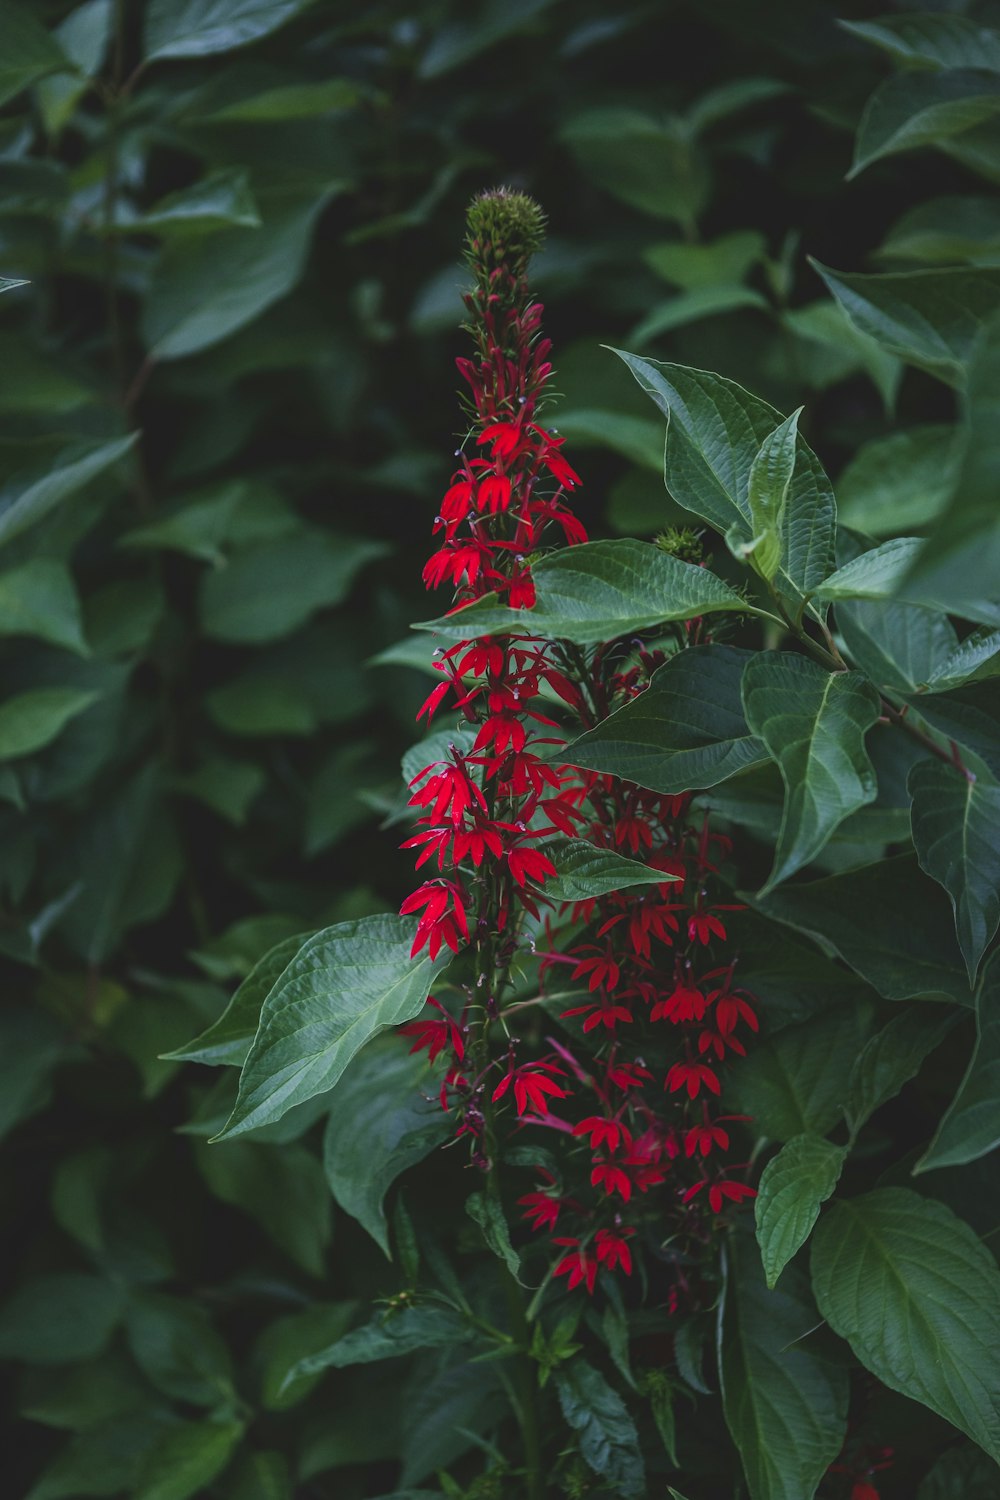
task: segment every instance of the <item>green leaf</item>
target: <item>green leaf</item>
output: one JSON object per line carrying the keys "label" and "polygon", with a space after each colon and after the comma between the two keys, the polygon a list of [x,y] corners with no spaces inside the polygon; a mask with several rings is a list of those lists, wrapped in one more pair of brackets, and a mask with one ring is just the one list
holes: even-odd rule
{"label": "green leaf", "polygon": [[926,680],[926,685],[939,693],[947,692],[976,680],[1000,675],[1000,631],[981,628],[970,633],[963,641],[957,642],[949,655]]}
{"label": "green leaf", "polygon": [[151,0],[146,19],[145,50],[147,62],[165,58],[200,57],[241,47],[272,33],[306,8],[311,0]]}
{"label": "green leaf", "polygon": [[310,527],[273,542],[238,553],[227,564],[203,575],[200,597],[200,616],[206,636],[233,643],[260,643],[289,635],[317,610],[344,602],[358,573],[373,559],[387,555],[387,544],[374,540],[344,537]]}
{"label": "green leaf", "polygon": [[686,290],[692,290],[742,282],[751,269],[762,260],[766,252],[765,238],[757,230],[739,230],[721,236],[708,244],[695,244],[678,241],[669,241],[653,245],[644,251],[642,258],[649,267],[666,280]]}
{"label": "green leaf", "polygon": [[769,311],[769,305],[762,294],[751,288],[739,285],[720,285],[709,287],[701,287],[677,293],[658,305],[630,330],[627,336],[630,343],[644,345],[668,332],[708,317],[748,308]]}
{"label": "green leaf", "polygon": [[996,778],[1000,778],[1000,684],[994,676],[987,679],[970,682],[942,693],[913,695],[912,705],[927,723],[951,740],[981,759]]}
{"label": "green leaf", "polygon": [[229,1352],[204,1310],[194,1302],[158,1293],[145,1292],[133,1297],[127,1312],[126,1327],[130,1349],[141,1370],[158,1389],[173,1399],[205,1407],[212,1407],[233,1398],[235,1391],[233,1370]]}
{"label": "green leaf", "polygon": [[399,1357],[418,1350],[459,1345],[469,1338],[472,1330],[462,1317],[450,1307],[433,1304],[418,1304],[387,1311],[342,1337],[320,1352],[307,1356],[296,1363],[285,1377],[282,1390],[294,1382],[330,1368],[343,1368]]}
{"label": "green leaf", "polygon": [[305,1398],[321,1378],[322,1371],[290,1382],[289,1373],[303,1360],[327,1348],[345,1335],[358,1310],[357,1301],[342,1301],[334,1303],[312,1303],[307,1307],[268,1324],[254,1348],[253,1364],[259,1373],[261,1404],[268,1410],[283,1410],[296,1404]]}
{"label": "green leaf", "polygon": [[27,1494],[26,1500],[78,1500],[85,1496],[111,1496],[125,1493],[132,1496],[144,1458],[173,1426],[163,1416],[134,1411],[113,1418],[90,1430],[79,1433],[60,1452]]}
{"label": "green leaf", "polygon": [[933,609],[889,601],[838,603],[836,612],[837,624],[850,656],[874,684],[903,693],[916,692],[929,683],[955,659],[958,643],[957,636],[947,617]]}
{"label": "green leaf", "polygon": [[849,32],[883,49],[896,61],[949,69],[966,68],[1000,71],[1000,34],[964,16],[942,12],[918,12],[897,16],[886,15],[871,21],[839,21],[839,25]]}
{"label": "green leaf", "polygon": [[897,537],[861,554],[837,570],[816,589],[815,597],[835,601],[843,599],[883,600],[898,593],[901,580],[905,577],[924,544],[924,539],[916,537]]}
{"label": "green leaf", "polygon": [[553,837],[538,846],[555,863],[557,874],[545,880],[544,894],[554,900],[577,902],[633,886],[665,883],[673,878],[638,861],[624,857],[609,849],[599,847],[584,839]]}
{"label": "green leaf", "polygon": [[3,37],[3,47],[0,56],[0,104],[6,103],[40,78],[67,69],[67,60],[65,54],[37,17],[27,9],[8,0],[3,0],[0,10],[0,31]]}
{"label": "green leaf", "polygon": [[847,1150],[815,1135],[803,1134],[790,1138],[763,1170],[755,1203],[756,1232],[768,1288],[773,1289],[783,1269],[807,1240],[818,1217],[821,1206],[836,1189]]}
{"label": "green leaf", "polygon": [[848,1384],[846,1372],[818,1356],[803,1339],[816,1323],[816,1315],[803,1278],[792,1269],[786,1274],[781,1290],[768,1291],[763,1282],[759,1256],[749,1236],[732,1236],[732,1267],[726,1283],[720,1350],[720,1373],[725,1420],[740,1454],[751,1500],[805,1500],[813,1495],[829,1464],[837,1457],[846,1431]]}
{"label": "green leaf", "polygon": [[977,1035],[974,1051],[956,1094],[940,1122],[931,1144],[913,1168],[914,1173],[952,1166],[959,1166],[977,1160],[1000,1145],[1000,959],[993,954],[985,968],[976,1000]]}
{"label": "green leaf", "polygon": [[331,1203],[324,1190],[323,1170],[311,1151],[294,1144],[274,1145],[238,1140],[210,1146],[198,1145],[197,1156],[200,1171],[214,1197],[248,1214],[280,1248],[309,1275],[322,1277],[332,1230]]}
{"label": "green leaf", "polygon": [[772,1037],[757,1043],[727,1085],[738,1111],[752,1116],[757,1133],[784,1142],[802,1134],[823,1135],[839,1120],[847,1092],[850,1066],[867,1040],[873,1026],[873,1007],[867,1000],[847,1007],[839,1006],[798,1025],[784,1027]]}
{"label": "green leaf", "polygon": [[917,1010],[909,1009],[894,1018],[868,1041],[856,1058],[850,1073],[845,1106],[845,1113],[852,1136],[856,1136],[875,1111],[898,1094],[902,1087],[917,1074],[924,1060],[941,1042],[958,1021],[958,1014],[953,1012],[942,1015],[938,1008]]}
{"label": "green leaf", "polygon": [[803,656],[787,653],[765,653],[753,657],[744,671],[742,693],[747,722],[778,764],[785,786],[785,801],[774,866],[764,889],[765,893],[814,859],[845,817],[874,800],[878,790],[875,774],[863,739],[880,714],[879,696],[860,673],[830,673]]}
{"label": "green leaf", "polygon": [[796,308],[786,308],[781,315],[781,324],[792,333],[802,349],[794,355],[796,368],[804,364],[804,377],[814,389],[824,390],[861,371],[868,375],[879,391],[887,415],[892,415],[902,373],[901,363],[848,321],[839,305],[824,298]]}
{"label": "green leaf", "polygon": [[329,1188],[340,1207],[362,1225],[388,1257],[390,1252],[384,1201],[389,1188],[403,1172],[423,1159],[450,1134],[451,1121],[434,1096],[437,1078],[425,1055],[411,1055],[404,1038],[393,1035],[368,1043],[348,1067],[336,1090],[324,1138],[324,1164]]}
{"label": "green leaf", "polygon": [[973,1439],[1000,1462],[1000,1373],[995,1356],[1000,1343],[1000,1273],[992,1255],[968,1226],[941,1203],[900,1188],[888,1188],[835,1204],[814,1233],[812,1251],[813,1285],[820,1311],[835,1332],[848,1340],[858,1360],[885,1385],[929,1407]]}
{"label": "green leaf", "polygon": [[205,113],[198,109],[195,118],[200,122],[253,125],[262,122],[271,123],[315,118],[328,113],[352,108],[368,96],[369,91],[355,80],[348,78],[332,78],[317,81],[293,83],[262,90],[224,104]]}
{"label": "green leaf", "polygon": [[[783,420],[780,413],[733,382],[706,371],[645,359],[614,349],[667,419],[664,475],[667,488],[678,504],[703,518],[724,535],[749,543],[755,534],[749,496],[750,473],[761,447]],[[795,595],[810,593],[833,568],[836,508],[831,485],[816,456],[799,434],[796,441],[795,464],[788,491],[781,529],[780,577]]]}
{"label": "green leaf", "polygon": [[564,1419],[577,1435],[580,1452],[588,1466],[604,1480],[614,1494],[628,1500],[645,1494],[644,1469],[635,1426],[623,1400],[598,1371],[581,1358],[575,1358],[553,1375]]}
{"label": "green leaf", "polygon": [[212,756],[187,775],[174,778],[171,783],[172,789],[205,805],[237,827],[245,825],[250,808],[264,787],[267,778],[263,769],[257,765],[220,756]]}
{"label": "green leaf", "polygon": [[944,1452],[922,1482],[917,1493],[917,1500],[994,1500],[996,1485],[996,1467],[980,1450],[970,1447],[951,1447]]}
{"label": "green leaf", "polygon": [[953,264],[957,262],[988,263],[1000,246],[1000,206],[995,197],[949,195],[920,203],[901,216],[894,224],[876,254],[879,259],[908,259],[924,264]]}
{"label": "green leaf", "polygon": [[897,432],[862,445],[837,482],[838,514],[842,524],[875,536],[902,532],[925,526],[941,513],[953,491],[957,466],[956,427],[949,425],[929,425],[909,431]]}
{"label": "green leaf", "polygon": [[11,759],[30,754],[51,743],[71,720],[91,706],[100,696],[97,691],[74,688],[47,687],[30,689],[0,704],[0,759]]}
{"label": "green leaf", "polygon": [[948,904],[942,891],[922,873],[913,855],[903,855],[863,868],[768,894],[752,903],[766,915],[821,940],[887,999],[948,998],[968,1007],[972,999]]}
{"label": "green leaf", "polygon": [[955,68],[939,72],[909,69],[884,82],[869,99],[857,132],[854,161],[848,176],[849,180],[876,161],[893,154],[923,146],[937,146],[942,142],[996,116],[1000,110],[1000,79],[985,70]]}
{"label": "green leaf", "polygon": [[0,574],[0,635],[28,635],[86,656],[87,646],[83,637],[80,604],[71,576],[65,565],[52,559],[36,558]]}
{"label": "green leaf", "polygon": [[667,794],[676,794],[696,788],[709,787],[768,759],[764,745],[750,733],[744,716],[740,691],[743,672],[753,653],[733,647],[710,644],[681,651],[654,672],[647,690],[570,744],[561,755],[568,763],[614,775]]}
{"label": "green leaf", "polygon": [[29,1118],[49,1101],[51,1075],[60,1062],[73,1059],[76,1048],[63,1026],[36,1003],[16,1003],[11,996],[0,1013],[0,1139],[24,1119]]}
{"label": "green leaf", "polygon": [[113,17],[112,0],[86,0],[71,11],[53,31],[54,37],[74,71],[41,78],[36,87],[36,97],[49,136],[56,136],[69,119],[92,79],[99,73],[106,55]]}
{"label": "green leaf", "polygon": [[844,274],[811,262],[852,322],[893,354],[953,385],[961,385],[983,327],[1000,308],[1000,269],[964,268],[869,275]]}
{"label": "green leaf", "polygon": [[208,1420],[200,1422],[186,1422],[167,1431],[145,1457],[140,1467],[132,1494],[134,1500],[186,1500],[205,1491],[226,1466],[245,1429],[242,1422],[230,1420]]}
{"label": "green leaf", "polygon": [[409,1490],[406,1486],[423,1481],[436,1471],[447,1469],[476,1443],[490,1452],[490,1435],[496,1431],[498,1422],[510,1417],[510,1405],[496,1366],[470,1358],[466,1363],[444,1355],[437,1365],[427,1362],[413,1372],[400,1398],[400,1454],[403,1462],[399,1482],[404,1486],[394,1500],[423,1500],[426,1492]]}
{"label": "green leaf", "polygon": [[0,544],[6,543],[41,520],[65,499],[81,490],[93,479],[119,461],[136,443],[139,434],[133,433],[126,437],[94,446],[82,447],[77,443],[59,455],[44,472],[27,483],[16,479],[5,485],[0,492]]}
{"label": "green leaf", "polygon": [[643,418],[627,413],[590,408],[572,408],[559,416],[559,433],[576,448],[605,447],[620,454],[631,463],[659,473],[662,467],[663,444],[660,423],[653,419]]}
{"label": "green leaf", "polygon": [[512,1276],[517,1277],[520,1267],[520,1256],[511,1243],[509,1227],[501,1204],[486,1192],[477,1192],[470,1195],[465,1204],[466,1213],[480,1228],[487,1246],[505,1265]]}
{"label": "green leaf", "polygon": [[377,1032],[415,1018],[424,1004],[435,977],[452,957],[447,949],[435,959],[410,957],[413,920],[385,915],[337,924],[313,936],[300,948],[264,1001],[258,1030],[242,1071],[236,1108],[220,1139],[278,1120],[294,1105],[333,1088],[356,1053]]}
{"label": "green leaf", "polygon": [[984,776],[973,778],[939,760],[926,759],[917,763],[909,773],[908,788],[913,800],[911,813],[914,843],[921,868],[947,890],[953,907],[958,938],[969,975],[970,984],[974,984],[980,960],[1000,924],[1000,785]]}
{"label": "green leaf", "polygon": [[308,736],[317,728],[318,717],[313,706],[297,684],[266,672],[250,669],[208,693],[205,699],[206,709],[213,722],[228,733],[244,737],[266,737],[274,735]]}
{"label": "green leaf", "polygon": [[0,1310],[0,1358],[18,1360],[33,1364],[56,1365],[94,1360],[106,1347],[121,1317],[124,1299],[121,1287],[103,1277],[81,1273],[57,1273],[37,1276],[23,1282]]}
{"label": "green leaf", "polygon": [[750,563],[765,581],[773,579],[781,563],[783,517],[795,465],[798,419],[803,408],[800,407],[764,439],[751,466],[748,483],[747,502],[749,506],[752,536],[749,542],[740,541],[738,528],[732,544],[736,556]]}
{"label": "green leaf", "polygon": [[544,556],[532,569],[537,599],[531,609],[512,609],[499,605],[491,594],[443,617],[413,626],[459,640],[485,634],[536,634],[587,645],[633,634],[666,623],[728,609],[751,614],[758,611],[707,569],[678,560],[652,544],[632,539],[581,544]]}
{"label": "green leaf", "polygon": [[[173,240],[166,246],[156,268],[142,312],[142,334],[152,356],[158,360],[173,360],[205,350],[241,329],[293,289],[303,273],[315,220],[339,185],[331,183],[323,190],[300,196],[291,194],[259,196],[262,225],[257,229],[233,228],[202,236]],[[164,0],[172,15],[176,11],[172,0]],[[228,9],[228,0],[217,0]]]}
{"label": "green leaf", "polygon": [[226,169],[211,172],[193,186],[166,196],[141,215],[134,217],[122,216],[113,227],[121,232],[190,235],[211,232],[229,227],[259,228],[261,220],[245,169]]}
{"label": "green leaf", "polygon": [[709,185],[708,169],[688,127],[681,120],[656,118],[637,110],[624,107],[603,107],[576,114],[560,129],[559,139],[569,147],[582,171],[596,184],[637,211],[693,228],[707,197]]}

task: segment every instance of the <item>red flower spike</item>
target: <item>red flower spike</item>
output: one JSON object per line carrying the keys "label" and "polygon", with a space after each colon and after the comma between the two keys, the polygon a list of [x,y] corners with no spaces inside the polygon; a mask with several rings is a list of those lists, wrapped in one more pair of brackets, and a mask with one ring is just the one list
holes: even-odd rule
{"label": "red flower spike", "polygon": [[711,1067],[704,1063],[685,1063],[677,1062],[668,1070],[664,1087],[673,1093],[685,1086],[690,1099],[696,1098],[703,1084],[712,1094],[719,1095],[721,1091],[719,1080]]}
{"label": "red flower spike", "polygon": [[598,1261],[612,1272],[619,1264],[626,1275],[630,1275],[632,1270],[632,1260],[630,1248],[626,1240],[635,1233],[635,1228],[624,1226],[616,1231],[605,1228],[598,1230],[594,1237],[595,1250]]}
{"label": "red flower spike", "polygon": [[627,1150],[632,1144],[632,1134],[618,1119],[609,1119],[597,1116],[590,1116],[579,1122],[573,1129],[573,1135],[589,1135],[591,1150],[597,1150],[603,1146],[614,1152],[623,1143]]}
{"label": "red flower spike", "polygon": [[567,1097],[566,1092],[547,1074],[552,1073],[562,1074],[562,1070],[552,1063],[538,1063],[525,1065],[508,1073],[493,1092],[492,1099],[496,1101],[503,1097],[513,1082],[516,1110],[519,1116],[530,1110],[542,1113],[547,1111],[547,1095],[557,1099]]}
{"label": "red flower spike", "polygon": [[602,1186],[607,1195],[617,1191],[626,1203],[631,1199],[632,1183],[628,1175],[621,1167],[609,1162],[598,1162],[592,1169],[590,1180],[592,1186]]}
{"label": "red flower spike", "polygon": [[[554,1272],[554,1276],[568,1275],[568,1286],[571,1291],[583,1281],[589,1294],[593,1294],[598,1268],[598,1261],[589,1255],[586,1249],[573,1248],[570,1253],[563,1257],[557,1264]],[[579,1247],[580,1243],[579,1239],[554,1237],[553,1243],[569,1247]]]}
{"label": "red flower spike", "polygon": [[563,1203],[561,1199],[543,1191],[535,1191],[522,1196],[516,1201],[525,1207],[523,1217],[533,1221],[531,1226],[533,1231],[555,1228]]}
{"label": "red flower spike", "polygon": [[434,997],[428,996],[426,1003],[441,1012],[441,1017],[414,1021],[398,1027],[399,1034],[417,1037],[414,1045],[409,1049],[412,1054],[427,1047],[430,1062],[434,1062],[443,1049],[449,1045],[458,1061],[463,1061],[465,1053],[464,1040],[461,1029],[451,1016]]}

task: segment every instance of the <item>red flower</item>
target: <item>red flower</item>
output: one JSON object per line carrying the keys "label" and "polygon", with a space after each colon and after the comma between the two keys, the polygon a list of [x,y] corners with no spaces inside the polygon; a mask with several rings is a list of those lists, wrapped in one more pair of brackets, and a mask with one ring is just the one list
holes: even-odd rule
{"label": "red flower", "polygon": [[507,860],[510,871],[519,886],[524,887],[527,879],[540,885],[547,877],[557,875],[556,867],[546,855],[536,848],[517,846],[508,851]]}
{"label": "red flower", "polygon": [[757,1190],[745,1184],[722,1179],[708,1184],[706,1179],[696,1183],[682,1195],[682,1201],[689,1202],[707,1185],[709,1189],[708,1196],[711,1210],[717,1214],[721,1212],[726,1201],[738,1202],[745,1198],[753,1198],[757,1196]]}
{"label": "red flower", "polygon": [[422,907],[424,911],[418,922],[416,933],[411,950],[411,957],[415,956],[426,943],[431,960],[436,959],[443,942],[457,954],[460,937],[468,943],[469,935],[464,890],[453,881],[431,881],[421,886],[403,902],[399,912],[405,916]]}
{"label": "red flower", "polygon": [[688,1095],[693,1100],[698,1094],[703,1083],[712,1094],[718,1095],[721,1091],[719,1080],[711,1067],[704,1063],[685,1063],[677,1062],[669,1069],[664,1086],[672,1093],[677,1091],[682,1087],[686,1087]]}
{"label": "red flower", "polygon": [[621,1167],[609,1162],[598,1162],[592,1169],[590,1180],[592,1186],[603,1186],[605,1193],[609,1195],[613,1192],[618,1192],[625,1202],[629,1202],[632,1191],[632,1184],[628,1175]]}
{"label": "red flower", "polygon": [[680,983],[668,998],[657,1002],[650,1015],[651,1022],[665,1017],[674,1023],[692,1020],[700,1021],[704,1015],[707,1004],[706,998],[700,990],[693,986]]}
{"label": "red flower", "polygon": [[632,1268],[631,1252],[626,1240],[636,1232],[633,1227],[623,1227],[617,1231],[605,1228],[597,1231],[594,1238],[597,1259],[612,1271],[619,1263],[626,1275],[631,1274]]}
{"label": "red flower", "polygon": [[632,1142],[631,1132],[617,1119],[609,1119],[598,1116],[590,1116],[581,1121],[574,1127],[573,1135],[590,1135],[590,1146],[593,1151],[605,1145],[609,1150],[617,1150],[621,1142],[628,1148]]}
{"label": "red flower", "polygon": [[516,1109],[519,1116],[530,1109],[542,1113],[547,1112],[549,1095],[554,1098],[567,1098],[566,1092],[547,1074],[552,1073],[562,1074],[563,1070],[553,1063],[527,1064],[507,1074],[494,1091],[492,1097],[494,1102],[504,1096],[513,1081]]}
{"label": "red flower", "polygon": [[561,1199],[543,1191],[535,1191],[522,1196],[517,1200],[518,1204],[526,1206],[523,1217],[533,1220],[532,1229],[536,1231],[543,1228],[548,1229],[555,1227],[563,1204]]}
{"label": "red flower", "polygon": [[719,1124],[707,1123],[702,1125],[692,1127],[685,1135],[685,1155],[691,1158],[699,1149],[703,1157],[708,1156],[714,1145],[718,1145],[722,1150],[727,1150],[729,1145],[729,1135]]}
{"label": "red flower", "polygon": [[459,1063],[464,1059],[465,1051],[463,1035],[459,1026],[439,1002],[429,995],[426,1003],[441,1012],[441,1018],[428,1018],[407,1023],[399,1028],[400,1034],[416,1036],[417,1040],[409,1050],[414,1053],[426,1047],[429,1053],[429,1061],[434,1062],[445,1046],[450,1044]]}
{"label": "red flower", "polygon": [[706,945],[710,942],[713,935],[724,941],[726,937],[726,931],[720,919],[710,913],[704,912],[695,912],[688,921],[688,935],[690,941]]}
{"label": "red flower", "polygon": [[568,1286],[570,1290],[574,1289],[581,1281],[585,1282],[588,1293],[593,1293],[598,1267],[598,1261],[589,1255],[586,1249],[580,1249],[580,1240],[572,1238],[555,1237],[553,1243],[574,1248],[557,1263],[554,1276],[569,1274]]}

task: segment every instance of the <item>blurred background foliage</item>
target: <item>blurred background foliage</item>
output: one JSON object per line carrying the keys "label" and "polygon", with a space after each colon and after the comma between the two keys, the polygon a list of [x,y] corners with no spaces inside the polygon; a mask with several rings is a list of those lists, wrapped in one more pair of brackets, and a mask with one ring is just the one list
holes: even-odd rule
{"label": "blurred background foliage", "polygon": [[946,4],[919,18],[823,1],[448,0],[350,5],[338,0],[40,0],[0,7],[0,301],[0,942],[4,971],[0,1100],[5,1269],[15,1294],[0,1315],[0,1352],[8,1372],[8,1492],[33,1499],[126,1494],[148,1500],[362,1497],[423,1481],[459,1451],[493,1376],[398,1391],[358,1370],[277,1395],[285,1369],[333,1337],[386,1276],[357,1226],[332,1218],[313,1108],[239,1143],[204,1145],[227,1114],[236,1081],[159,1058],[211,1022],[258,957],[285,936],[397,904],[411,877],[395,850],[401,760],[426,677],[407,622],[438,610],[419,591],[419,565],[453,459],[464,205],[475,191],[503,181],[530,190],[548,210],[551,237],[536,266],[563,397],[555,420],[586,480],[581,510],[593,535],[651,534],[678,518],[662,487],[662,422],[604,343],[720,371],[787,411],[804,401],[806,435],[838,482],[842,519],[880,538],[931,525],[946,502],[954,395],[850,326],[806,258],[849,272],[1000,263],[1000,6]]}

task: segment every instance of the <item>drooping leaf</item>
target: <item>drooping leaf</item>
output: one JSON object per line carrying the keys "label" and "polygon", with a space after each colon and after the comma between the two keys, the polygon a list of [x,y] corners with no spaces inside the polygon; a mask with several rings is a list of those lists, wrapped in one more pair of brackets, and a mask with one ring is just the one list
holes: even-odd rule
{"label": "drooping leaf", "polygon": [[981,957],[1000,925],[1000,785],[984,776],[973,778],[939,760],[928,759],[918,762],[909,773],[908,787],[913,800],[911,811],[914,843],[921,868],[948,891],[954,911],[958,940],[968,969],[970,984],[974,984]]}
{"label": "drooping leaf", "polygon": [[849,1007],[838,1006],[795,1026],[786,1026],[775,1035],[756,1044],[726,1086],[738,1109],[752,1117],[757,1132],[779,1141],[788,1141],[801,1134],[823,1135],[839,1120],[846,1097],[850,1066],[869,1037],[873,1023],[873,1006],[869,1000]]}
{"label": "drooping leaf", "polygon": [[51,559],[35,558],[0,574],[0,635],[28,635],[85,655],[88,649],[83,636],[80,602],[69,571],[63,564]]}
{"label": "drooping leaf", "polygon": [[768,653],[753,657],[744,671],[742,693],[747,723],[778,764],[785,786],[785,803],[773,868],[765,892],[813,860],[845,817],[873,800],[878,792],[875,774],[863,740],[880,713],[879,697],[860,673],[830,673],[805,657],[788,653]]}
{"label": "drooping leaf", "polygon": [[868,101],[857,133],[854,162],[848,177],[854,177],[872,163],[898,152],[925,146],[938,146],[942,141],[995,117],[1000,110],[1000,81],[996,74],[971,67],[938,71],[906,70],[882,83]]}
{"label": "drooping leaf", "polygon": [[923,1009],[909,1008],[891,1020],[867,1042],[857,1056],[851,1069],[845,1105],[845,1115],[852,1133],[856,1135],[875,1111],[898,1094],[901,1088],[917,1074],[924,1060],[940,1043],[956,1023],[958,1016],[955,1012],[942,1014],[938,1007]]}
{"label": "drooping leaf", "polygon": [[989,268],[966,268],[867,275],[839,273],[814,262],[815,268],[852,322],[893,354],[951,384],[961,386],[981,330],[1000,308],[1000,270]]}
{"label": "drooping leaf", "polygon": [[[616,350],[641,386],[667,418],[664,482],[678,504],[702,517],[722,533],[749,543],[754,535],[749,498],[750,474],[761,445],[782,422],[780,413],[733,382],[709,372],[648,360]],[[781,527],[781,557],[778,578],[796,596],[811,593],[833,568],[836,509],[832,487],[815,454],[799,434],[796,442],[794,471],[788,489]]]}
{"label": "drooping leaf", "polygon": [[883,49],[896,61],[934,68],[973,68],[1000,72],[1000,34],[966,16],[944,12],[918,12],[896,16],[885,15],[870,21],[839,21],[844,29]]}
{"label": "drooping leaf", "polygon": [[669,621],[682,620],[718,611],[757,612],[711,571],[677,559],[651,544],[631,539],[581,544],[544,556],[532,570],[538,600],[531,609],[508,609],[489,595],[446,616],[417,624],[415,628],[462,640],[484,634],[530,633],[569,640],[583,646],[645,631]]}
{"label": "drooping leaf", "polygon": [[994,954],[984,970],[976,1000],[977,1037],[973,1053],[957,1092],[940,1122],[930,1146],[913,1168],[914,1173],[964,1164],[977,1160],[1000,1145],[1000,961]]}
{"label": "drooping leaf", "polygon": [[109,1279],[86,1273],[69,1272],[38,1275],[22,1282],[0,1309],[0,1358],[18,1360],[33,1364],[58,1365],[92,1360],[106,1347],[121,1317],[124,1304],[124,1288]]}
{"label": "drooping leaf", "polygon": [[6,700],[0,707],[0,759],[11,759],[30,754],[50,744],[71,720],[91,706],[100,695],[94,690],[68,687],[40,687],[31,689]]}
{"label": "drooping leaf", "polygon": [[421,1303],[381,1313],[365,1325],[346,1334],[322,1351],[305,1357],[294,1365],[285,1377],[282,1389],[305,1377],[330,1368],[342,1368],[394,1358],[420,1350],[460,1344],[469,1338],[472,1330],[467,1322],[455,1311],[443,1305]]}
{"label": "drooping leaf", "polygon": [[838,955],[887,999],[946,998],[966,1006],[973,1002],[945,893],[921,872],[914,855],[901,855],[874,865],[794,887],[773,891],[753,902],[764,914],[832,945]]}
{"label": "drooping leaf", "polygon": [[452,956],[447,949],[435,959],[410,957],[414,923],[400,917],[374,916],[329,927],[308,940],[284,969],[263,1003],[259,1027],[243,1068],[237,1105],[220,1139],[276,1121],[294,1105],[333,1088],[355,1054],[375,1033],[413,1018],[423,1006],[434,978]]}
{"label": "drooping leaf", "polygon": [[41,77],[67,69],[67,59],[57,42],[39,18],[26,7],[11,0],[4,0],[0,10],[0,30],[3,40],[0,56],[0,104],[6,103]]}
{"label": "drooping leaf", "polygon": [[5,543],[40,521],[65,499],[78,492],[93,479],[116,464],[136,443],[139,434],[133,433],[125,437],[96,445],[74,445],[47,466],[43,472],[25,482],[15,477],[0,490],[0,544]]}
{"label": "drooping leaf", "polygon": [[387,1256],[390,1252],[384,1201],[389,1188],[404,1171],[421,1161],[446,1138],[453,1126],[434,1095],[435,1073],[424,1055],[412,1055],[401,1037],[376,1038],[350,1063],[336,1090],[324,1138],[324,1164],[329,1188],[339,1205],[365,1228]]}
{"label": "drooping leaf", "polygon": [[803,1278],[789,1270],[779,1291],[766,1289],[756,1248],[747,1235],[732,1237],[732,1264],[726,1286],[720,1350],[720,1372],[725,1420],[740,1454],[751,1500],[805,1500],[813,1495],[826,1469],[839,1453],[846,1426],[848,1390],[847,1372],[817,1356],[802,1339],[818,1321]]}
{"label": "drooping leaf", "polygon": [[857,1358],[885,1385],[929,1407],[964,1432],[1000,1463],[1000,1376],[995,1353],[1000,1344],[1000,1272],[993,1257],[968,1225],[942,1204],[902,1188],[886,1188],[835,1205],[816,1229],[811,1250],[813,1285],[819,1309],[835,1332],[848,1340]]}
{"label": "drooping leaf", "polygon": [[563,1416],[570,1427],[576,1432],[581,1454],[588,1466],[604,1480],[614,1493],[628,1500],[645,1494],[644,1470],[636,1429],[623,1400],[598,1371],[581,1358],[576,1358],[555,1372],[554,1379]]}
{"label": "drooping leaf", "polygon": [[740,693],[743,672],[753,653],[733,647],[712,644],[681,651],[655,672],[646,691],[570,744],[563,755],[569,763],[623,777],[669,795],[714,785],[768,758],[764,745],[747,728]]}
{"label": "drooping leaf", "polygon": [[815,1135],[802,1134],[787,1141],[778,1154],[767,1164],[761,1177],[755,1202],[756,1232],[768,1288],[773,1289],[783,1269],[806,1241],[818,1217],[820,1208],[836,1189],[847,1150]]}
{"label": "drooping leaf", "polygon": [[227,564],[204,575],[200,597],[202,627],[208,636],[228,642],[259,643],[289,635],[318,609],[342,603],[360,570],[388,550],[384,543],[374,540],[344,537],[306,527],[282,539],[237,554]]}
{"label": "drooping leaf", "polygon": [[270,34],[306,8],[311,0],[152,0],[146,16],[145,49],[147,62],[169,58],[200,57],[241,47]]}

